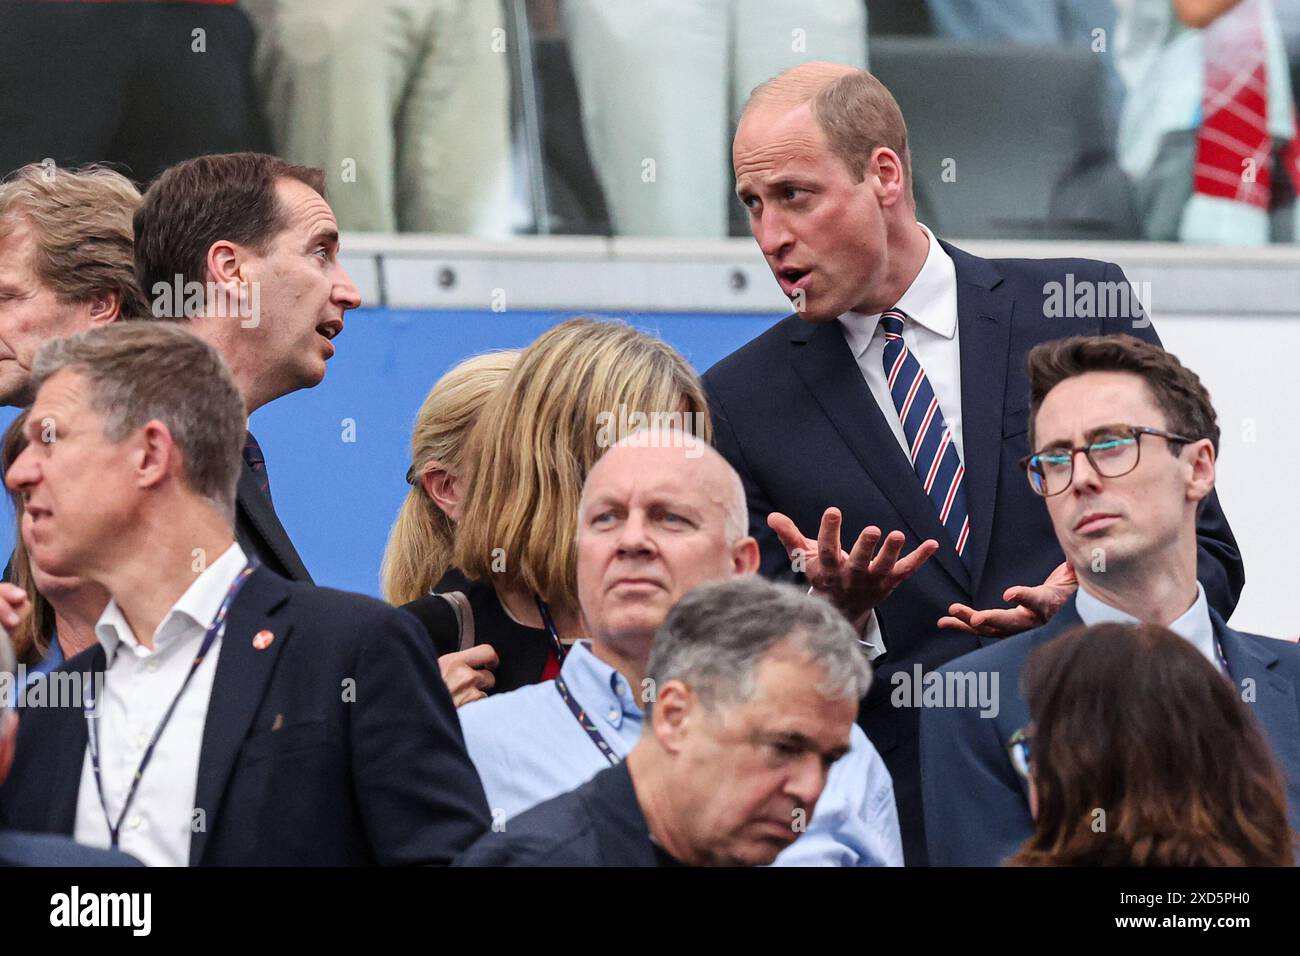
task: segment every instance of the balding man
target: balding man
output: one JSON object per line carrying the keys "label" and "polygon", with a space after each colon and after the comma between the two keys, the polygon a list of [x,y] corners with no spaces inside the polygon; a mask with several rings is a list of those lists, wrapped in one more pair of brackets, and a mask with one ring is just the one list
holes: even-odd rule
{"label": "balding man", "polygon": [[[1026,439],[1029,397],[1023,357],[1034,344],[1068,335],[1128,332],[1158,345],[1157,337],[1121,270],[1113,264],[1081,259],[985,261],[941,241],[916,220],[905,121],[889,90],[864,70],[812,62],[757,87],[744,111],[732,146],[737,195],[748,211],[752,233],[795,312],[705,374],[719,449],[743,477],[763,574],[788,578],[803,573],[815,588],[833,598],[876,648],[878,676],[859,719],[887,761],[896,784],[908,863],[925,862],[915,709],[890,705],[891,697],[910,703],[914,695],[890,693],[896,678],[932,669],[995,638],[1042,624],[1077,586],[1045,514],[1019,473],[1016,463],[1030,452]],[[1211,605],[1227,618],[1245,581],[1239,551],[1213,495],[1199,519],[1198,573]],[[840,529],[848,532],[851,553],[840,549]],[[918,546],[899,559],[907,538]]]}
{"label": "balding man", "polygon": [[[757,543],[748,535],[744,491],[737,475],[718,454],[673,431],[642,430],[614,445],[594,466],[583,489],[577,539],[579,600],[590,640],[573,645],[556,680],[472,703],[459,711],[468,750],[481,776],[497,830],[517,813],[574,788],[625,757],[640,738],[645,720],[642,706],[654,697],[646,676],[656,633],[678,601],[698,585],[755,573],[759,558]],[[891,781],[882,760],[860,729],[854,726],[847,755],[834,764],[806,831],[778,859],[777,863],[799,865],[901,865],[902,853]]]}

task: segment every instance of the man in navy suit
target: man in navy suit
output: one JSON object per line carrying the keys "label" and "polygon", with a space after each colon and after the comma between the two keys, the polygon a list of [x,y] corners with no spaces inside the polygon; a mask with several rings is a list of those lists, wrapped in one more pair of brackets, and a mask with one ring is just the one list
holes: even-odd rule
{"label": "man in navy suit", "polygon": [[[27,866],[83,867],[138,866],[140,861],[118,851],[82,846],[65,836],[55,834],[29,833],[0,829],[0,867]],[[0,627],[0,786],[4,783],[14,758],[18,719],[9,706],[10,694],[17,686],[15,654],[7,634]]]}
{"label": "man in navy suit", "polygon": [[[1027,453],[1028,412],[1023,356],[1037,343],[1075,334],[1129,333],[1158,344],[1154,330],[1118,266],[1089,260],[984,260],[941,241],[915,218],[904,117],[890,94],[870,73],[816,62],[786,72],[755,91],[740,120],[733,148],[737,195],[748,210],[751,230],[795,313],[717,364],[705,376],[719,449],[742,476],[767,576],[801,575],[842,608],[872,646],[878,679],[859,717],[894,778],[907,862],[925,862],[915,709],[891,706],[888,688],[894,672],[935,668],[998,637],[1046,622],[1076,586],[1046,516],[1015,464]],[[1211,606],[1226,616],[1234,607],[1245,576],[1236,544],[1213,495],[1200,517],[1199,573]],[[840,547],[840,530],[848,531],[849,552]]]}
{"label": "man in navy suit", "polygon": [[[992,687],[988,701],[957,701],[938,691],[921,710],[921,761],[930,861],[947,865],[997,865],[1033,833],[1027,787],[1012,765],[1007,749],[1016,731],[1026,729],[1030,716],[1019,685],[1022,668],[1032,649],[1075,627],[1110,622],[1140,622],[1164,626],[1185,638],[1234,683],[1256,716],[1287,778],[1291,823],[1300,826],[1300,647],[1230,629],[1208,599],[1208,588],[1197,580],[1197,516],[1213,494],[1219,434],[1213,407],[1197,376],[1156,346],[1124,335],[1100,338],[1076,337],[1042,345],[1030,352],[1031,420],[1027,486],[1043,498],[1060,544],[1078,577],[1079,590],[1045,625],[957,659],[930,676],[937,688]],[[1103,640],[1094,652],[1107,653]]]}
{"label": "man in navy suit", "polygon": [[12,774],[0,792],[0,827],[72,835],[81,844],[122,849],[150,865],[347,865],[448,863],[488,827],[487,805],[431,646],[414,619],[376,600],[289,581],[248,559],[234,536],[235,489],[245,431],[243,402],[219,354],[199,338],[170,323],[114,324],[43,346],[37,358],[29,443],[4,476],[9,487],[24,496],[32,561],[52,574],[75,576],[101,584],[112,597],[96,626],[96,645],[62,665],[42,706],[27,700]]}
{"label": "man in navy suit", "polygon": [[[339,235],[334,213],[324,197],[325,175],[320,169],[294,165],[264,153],[205,155],[169,166],[149,187],[134,217],[136,274],[157,319],[180,320],[223,355],[239,388],[248,414],[294,391],[319,385],[335,352],[333,341],[344,328],[344,313],[361,305],[360,294],[339,260]],[[237,494],[236,535],[241,546],[270,570],[297,582],[313,580],[273,508],[268,468],[262,450],[250,431],[246,436]]]}

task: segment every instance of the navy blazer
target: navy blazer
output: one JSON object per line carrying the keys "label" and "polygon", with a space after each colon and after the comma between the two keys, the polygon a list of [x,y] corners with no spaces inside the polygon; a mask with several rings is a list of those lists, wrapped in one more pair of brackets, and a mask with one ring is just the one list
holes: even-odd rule
{"label": "navy blazer", "polygon": [[133,856],[116,850],[90,847],[75,843],[70,837],[54,834],[37,834],[4,830],[0,832],[0,867],[71,867],[80,868],[103,867],[138,867],[144,865]]}
{"label": "navy blazer", "polygon": [[[984,260],[942,242],[956,270],[965,481],[972,530],[966,560],[961,559],[869,389],[837,321],[814,324],[791,315],[710,369],[704,376],[719,451],[739,471],[748,497],[751,529],[762,549],[762,574],[794,578],[788,555],[765,521],[771,511],[787,513],[803,532],[814,535],[827,506],[841,509],[846,548],[868,524],[905,532],[907,552],[929,537],[939,541],[939,551],[882,605],[877,614],[888,653],[875,661],[878,678],[863,705],[858,721],[883,757],[894,780],[906,860],[911,866],[925,861],[915,713],[887,705],[891,673],[921,663],[927,672],[989,641],[936,627],[953,602],[981,609],[1006,606],[1001,594],[1010,586],[1039,584],[1064,560],[1043,502],[1032,492],[1017,462],[1028,454],[1029,392],[1025,358],[1033,345],[1070,335],[1126,333],[1160,344],[1139,305],[1100,317],[1047,318],[1045,306],[1053,281],[1074,289],[1127,281],[1117,265],[1090,260]],[[1199,575],[1211,606],[1229,617],[1245,580],[1238,548],[1215,496],[1210,497],[1199,522]]]}
{"label": "navy blazer", "polygon": [[312,583],[312,578],[277,515],[271,501],[261,488],[260,481],[246,462],[241,461],[241,468],[237,486],[236,513],[236,536],[242,548],[250,557],[255,556],[269,569],[290,580]]}
{"label": "navy blazer", "polygon": [[[372,598],[288,581],[261,567],[247,581],[230,608],[215,673],[200,752],[195,807],[203,812],[191,841],[190,865],[305,865],[448,864],[487,828],[490,819],[482,786],[465,749],[458,719],[428,640],[413,617]],[[0,827],[72,835],[87,739],[86,722],[80,707],[29,708],[22,714],[14,764],[0,794]],[[59,671],[102,672],[106,656],[98,643],[65,664]],[[255,649],[252,638],[265,630],[274,636],[268,647]]]}
{"label": "navy blazer", "polygon": [[[1016,852],[1035,830],[1028,803],[1028,784],[1013,768],[1006,747],[1014,733],[1028,724],[1031,716],[1022,694],[1021,671],[1031,651],[1081,623],[1073,598],[1044,626],[1009,638],[951,662],[938,671],[998,674],[997,716],[981,717],[979,706],[921,708],[921,761],[930,862],[936,865],[996,866]],[[1252,679],[1256,698],[1250,705],[1286,779],[1291,826],[1300,830],[1300,710],[1297,706],[1297,690],[1300,686],[1300,646],[1231,629],[1213,609],[1209,612],[1231,676],[1238,685]]]}
{"label": "navy blazer", "polygon": [[576,789],[542,803],[510,819],[503,830],[486,833],[456,861],[456,866],[651,867],[670,862],[666,856],[656,852],[625,761],[604,769]]}

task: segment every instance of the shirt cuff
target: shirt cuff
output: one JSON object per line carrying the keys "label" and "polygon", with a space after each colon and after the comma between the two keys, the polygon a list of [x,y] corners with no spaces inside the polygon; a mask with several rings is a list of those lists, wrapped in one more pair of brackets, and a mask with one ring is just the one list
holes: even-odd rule
{"label": "shirt cuff", "polygon": [[886,653],[885,642],[874,610],[870,615],[859,639],[861,645],[869,660],[872,661]]}

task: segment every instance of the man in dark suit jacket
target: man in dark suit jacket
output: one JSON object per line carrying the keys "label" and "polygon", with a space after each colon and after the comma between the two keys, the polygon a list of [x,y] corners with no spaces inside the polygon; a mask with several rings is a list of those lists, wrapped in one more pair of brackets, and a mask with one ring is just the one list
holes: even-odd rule
{"label": "man in dark suit jacket", "polygon": [[[140,866],[139,861],[119,851],[83,846],[65,836],[39,833],[29,833],[0,829],[0,867],[34,866],[45,867],[89,867]],[[0,627],[0,786],[5,782],[14,758],[18,719],[10,708],[10,691],[16,687],[16,662],[12,646],[4,630]]]}
{"label": "man in dark suit jacket", "polygon": [[[1029,459],[1029,469],[1045,502],[1059,542],[1079,576],[1080,588],[1047,624],[964,656],[928,675],[937,686],[989,688],[980,700],[933,699],[921,708],[921,756],[927,832],[931,863],[951,865],[996,865],[1015,852],[1033,830],[1026,785],[1013,767],[1007,749],[1014,733],[1027,727],[1030,715],[1019,684],[1022,669],[1031,650],[1078,625],[1136,621],[1168,627],[1188,640],[1233,681],[1257,717],[1287,779],[1291,822],[1300,826],[1300,647],[1231,629],[1214,608],[1204,578],[1198,583],[1197,514],[1212,495],[1219,433],[1210,399],[1196,376],[1159,348],[1124,335],[1102,338],[1072,338],[1039,346],[1030,355],[1032,443],[1045,450]],[[901,695],[916,697],[915,690],[899,682]]]}
{"label": "man in dark suit jacket", "polygon": [[5,475],[8,486],[25,495],[34,563],[54,574],[70,574],[101,583],[113,597],[96,627],[97,644],[68,662],[55,675],[81,692],[24,711],[14,771],[0,792],[0,827],[76,835],[79,842],[117,846],[149,863],[208,865],[339,865],[449,863],[487,827],[489,811],[432,649],[416,620],[376,600],[287,580],[246,559],[233,534],[235,485],[244,430],[241,398],[219,355],[202,340],[169,323],[122,323],[45,346],[37,360],[36,422],[53,422],[58,440],[42,446],[38,431]]}
{"label": "man in dark suit jacket", "polygon": [[[851,629],[834,609],[790,586],[744,575],[695,588],[676,604],[656,633],[644,684],[652,689],[641,736],[622,762],[617,761],[574,790],[531,807],[482,837],[457,863],[480,866],[542,866],[767,865],[804,831],[834,762],[849,751],[857,700],[872,678]],[[603,753],[611,748],[591,721],[587,733]]]}
{"label": "man in dark suit jacket", "polygon": [[[179,320],[223,354],[244,399],[247,415],[293,391],[318,385],[335,350],[332,341],[343,329],[345,312],[360,305],[360,294],[338,259],[339,235],[334,215],[324,196],[323,171],[294,165],[264,154],[240,153],[197,157],[169,167],[151,184],[135,216],[135,269],[142,288],[153,298],[153,318]],[[273,508],[265,459],[250,431],[244,444],[244,465],[238,485],[237,535],[241,546],[270,569],[291,580],[312,581]]]}
{"label": "man in dark suit jacket", "polygon": [[[738,195],[749,211],[751,230],[796,313],[718,363],[704,375],[719,449],[743,477],[766,575],[791,578],[799,572],[843,609],[875,648],[878,679],[858,718],[894,776],[907,862],[925,862],[915,711],[889,704],[890,678],[919,664],[927,671],[1004,634],[1041,624],[1075,587],[1045,514],[1016,464],[1027,453],[1028,401],[1023,358],[1034,344],[1067,335],[1126,332],[1159,342],[1118,266],[1086,260],[984,260],[941,242],[915,220],[904,121],[889,91],[864,71],[817,63],[797,67],[756,90],[742,117],[733,148]],[[1199,571],[1212,607],[1230,615],[1244,580],[1241,556],[1213,495],[1201,516]],[[896,371],[915,359],[922,371],[912,392],[932,396],[933,412],[914,414],[882,364],[887,358]],[[953,493],[951,505],[933,484],[935,472]],[[853,544],[849,554],[838,545],[841,526]],[[900,558],[906,537],[920,544]],[[1018,603],[1012,610],[993,610],[1005,600]]]}

